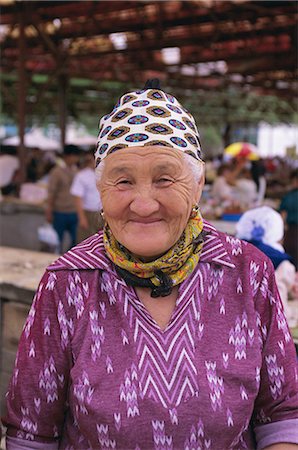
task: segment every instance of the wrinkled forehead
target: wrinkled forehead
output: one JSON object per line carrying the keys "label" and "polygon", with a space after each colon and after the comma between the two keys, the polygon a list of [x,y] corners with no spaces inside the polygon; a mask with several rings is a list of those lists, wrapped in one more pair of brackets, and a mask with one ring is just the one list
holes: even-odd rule
{"label": "wrinkled forehead", "polygon": [[183,154],[177,150],[172,148],[152,146],[153,147],[136,147],[124,149],[120,149],[116,154],[110,154],[105,159],[103,172],[107,174],[118,173],[126,171],[135,172],[142,170],[142,172],[150,172],[158,170],[170,171],[181,171],[187,167]]}

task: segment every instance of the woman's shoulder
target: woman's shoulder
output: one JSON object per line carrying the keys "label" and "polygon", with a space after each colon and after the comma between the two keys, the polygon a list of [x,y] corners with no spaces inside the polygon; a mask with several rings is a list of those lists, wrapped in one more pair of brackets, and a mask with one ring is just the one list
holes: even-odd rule
{"label": "woman's shoulder", "polygon": [[102,231],[99,231],[78,244],[60,257],[47,267],[47,271],[59,271],[64,270],[68,271],[93,270],[110,270],[111,264],[106,256],[104,248],[103,237]]}
{"label": "woman's shoulder", "polygon": [[39,307],[46,310],[57,310],[59,320],[72,320],[73,324],[77,323],[77,319],[81,320],[84,316],[83,312],[88,304],[96,299],[98,300],[101,291],[98,287],[102,280],[102,270],[108,271],[112,270],[111,264],[107,259],[104,253],[102,239],[102,233],[96,233],[68,251],[51,264],[47,268],[43,276],[36,294],[36,300],[43,299]]}
{"label": "woman's shoulder", "polygon": [[207,262],[221,263],[237,269],[248,267],[252,264],[263,264],[265,263],[271,267],[272,263],[268,257],[256,247],[249,243],[232,235],[227,234],[218,230],[211,224],[205,221],[204,222],[204,227],[205,237],[202,255],[202,262],[206,261]]}

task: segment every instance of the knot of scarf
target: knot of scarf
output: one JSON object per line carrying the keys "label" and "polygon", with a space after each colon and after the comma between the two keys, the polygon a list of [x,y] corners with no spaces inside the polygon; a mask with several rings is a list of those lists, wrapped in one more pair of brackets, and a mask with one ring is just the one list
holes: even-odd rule
{"label": "knot of scarf", "polygon": [[128,285],[151,288],[151,297],[166,296],[170,294],[173,286],[176,286],[186,279],[193,271],[198,263],[203,246],[203,220],[198,210],[194,217],[190,217],[186,226],[178,241],[164,254],[149,262],[144,262],[133,254],[116,240],[107,223],[104,229],[104,244],[107,256],[115,264],[118,274],[125,280]]}

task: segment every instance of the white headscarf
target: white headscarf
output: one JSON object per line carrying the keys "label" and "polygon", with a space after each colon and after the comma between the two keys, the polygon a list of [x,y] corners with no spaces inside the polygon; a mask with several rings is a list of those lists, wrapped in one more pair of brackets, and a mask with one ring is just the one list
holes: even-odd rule
{"label": "white headscarf", "polygon": [[260,241],[284,253],[284,249],[280,243],[284,235],[284,225],[283,220],[280,214],[272,208],[268,206],[263,206],[261,207],[255,208],[245,212],[236,225],[236,236],[241,239],[248,240],[246,241],[256,240]]}

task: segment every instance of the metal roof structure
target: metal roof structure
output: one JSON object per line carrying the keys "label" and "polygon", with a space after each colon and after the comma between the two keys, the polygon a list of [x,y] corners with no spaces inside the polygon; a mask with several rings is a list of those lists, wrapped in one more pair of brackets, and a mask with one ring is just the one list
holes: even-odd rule
{"label": "metal roof structure", "polygon": [[26,124],[39,122],[51,115],[61,128],[61,143],[65,143],[65,130],[68,117],[97,117],[108,112],[119,95],[132,89],[140,89],[148,78],[160,78],[165,89],[178,97],[202,124],[221,123],[229,130],[230,124],[256,122],[264,118],[269,121],[293,121],[297,115],[297,2],[288,0],[264,1],[238,0],[144,1],[45,1],[0,0],[1,12],[0,38],[2,111],[18,123],[20,139],[19,157],[24,160],[24,136]]}

